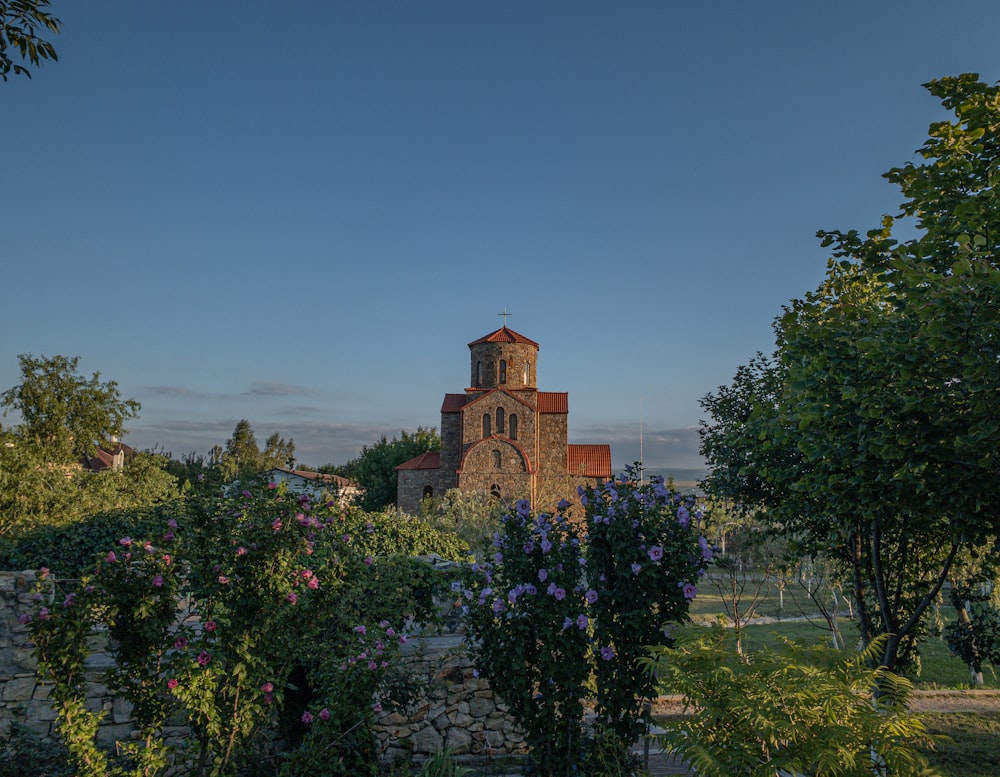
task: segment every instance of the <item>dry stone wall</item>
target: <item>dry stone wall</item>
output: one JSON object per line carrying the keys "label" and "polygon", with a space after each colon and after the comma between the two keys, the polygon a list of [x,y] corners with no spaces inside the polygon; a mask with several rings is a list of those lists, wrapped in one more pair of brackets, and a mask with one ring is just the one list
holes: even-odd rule
{"label": "dry stone wall", "polygon": [[[456,754],[490,758],[524,752],[524,738],[506,714],[506,710],[484,680],[475,676],[474,668],[465,648],[461,623],[453,620],[452,627],[411,640],[403,657],[415,673],[425,678],[426,694],[403,713],[383,712],[376,722],[375,733],[385,760],[423,759],[448,746]],[[37,576],[34,571],[0,572],[0,734],[5,734],[16,720],[44,738],[53,736],[56,716],[49,700],[52,685],[39,679],[28,626],[21,622],[23,616],[36,614],[50,597],[35,594]],[[106,713],[98,734],[100,742],[108,747],[133,735],[129,704],[114,697],[102,681],[113,660],[104,649],[105,641],[100,633],[91,637],[87,676],[87,709]],[[169,743],[178,745],[189,732],[181,725],[164,731]],[[64,595],[53,590],[52,598]]]}

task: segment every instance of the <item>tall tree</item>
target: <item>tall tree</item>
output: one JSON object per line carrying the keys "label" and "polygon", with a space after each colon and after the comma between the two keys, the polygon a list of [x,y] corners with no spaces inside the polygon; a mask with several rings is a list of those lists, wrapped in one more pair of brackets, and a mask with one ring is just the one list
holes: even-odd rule
{"label": "tall tree", "polygon": [[49,0],[0,0],[0,78],[7,82],[9,73],[31,77],[30,69],[13,61],[11,57],[11,49],[15,50],[22,60],[38,67],[43,60],[58,60],[57,54],[52,44],[40,36],[46,32],[60,33],[61,22],[48,11],[50,4]]}
{"label": "tall tree", "polygon": [[219,465],[224,478],[229,480],[250,477],[261,474],[275,467],[289,467],[294,465],[294,441],[290,439],[286,441],[276,432],[267,439],[263,452],[259,447],[250,422],[246,419],[241,419],[237,424],[232,435],[223,449],[215,447],[210,454],[213,462]]}
{"label": "tall tree", "polygon": [[390,442],[384,435],[371,446],[364,446],[359,455],[341,468],[339,473],[356,481],[365,491],[360,507],[365,510],[376,512],[396,503],[398,478],[395,467],[423,453],[440,450],[440,437],[436,428],[427,428],[420,426],[413,434],[401,431],[401,437],[394,437]]}
{"label": "tall tree", "polygon": [[[702,403],[715,419],[703,429],[703,449],[716,472],[709,481],[721,496],[756,501],[812,547],[838,558],[851,572],[862,634],[869,644],[884,633],[882,664],[895,671],[908,661],[928,607],[965,552],[983,547],[1000,531],[1000,261],[1000,213],[995,186],[1000,160],[1000,87],[981,83],[975,74],[931,81],[927,87],[956,118],[931,125],[928,140],[918,152],[925,161],[890,170],[885,177],[902,188],[901,214],[917,236],[901,242],[893,237],[896,219],[884,216],[881,226],[860,237],[857,232],[819,232],[824,245],[834,247],[826,279],[817,290],[792,303],[777,321],[777,355],[774,364],[757,363]],[[728,401],[746,394],[747,404]]]}
{"label": "tall tree", "polygon": [[21,423],[14,430],[20,444],[32,445],[41,452],[45,460],[58,463],[68,463],[121,436],[126,421],[137,416],[141,406],[135,399],[121,399],[116,381],[101,381],[97,371],[88,380],[77,373],[78,357],[34,357],[30,353],[18,356],[22,377],[20,384],[0,394],[0,406],[5,407],[4,416],[12,409],[20,415]]}

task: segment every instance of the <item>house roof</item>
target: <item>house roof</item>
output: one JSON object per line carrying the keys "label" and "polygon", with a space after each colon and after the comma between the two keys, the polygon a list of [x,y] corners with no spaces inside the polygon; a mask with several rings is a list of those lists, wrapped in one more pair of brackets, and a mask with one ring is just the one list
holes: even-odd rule
{"label": "house roof", "polygon": [[408,470],[414,470],[437,469],[440,467],[440,452],[426,452],[395,467],[395,471]]}
{"label": "house roof", "polygon": [[516,343],[529,345],[537,349],[539,348],[538,343],[529,339],[505,326],[479,339],[468,344],[470,348],[476,345],[488,343]]}
{"label": "house roof", "polygon": [[537,409],[539,413],[568,413],[568,392],[538,392]]}
{"label": "house roof", "polygon": [[274,467],[271,472],[279,472],[306,480],[317,481],[329,485],[333,485],[340,489],[359,488],[359,486],[356,482],[344,477],[338,475],[299,470],[281,467]]}
{"label": "house roof", "polygon": [[[530,406],[530,403],[520,396],[524,394],[535,394],[537,398],[537,412],[547,414],[568,414],[568,392],[542,392],[531,389],[529,390],[504,390],[505,392]],[[502,389],[491,389],[478,393],[474,396],[463,394],[446,394],[441,407],[441,413],[460,413],[467,404],[493,391]]]}
{"label": "house roof", "polygon": [[441,409],[441,413],[460,413],[466,402],[468,397],[464,394],[446,394]]}
{"label": "house roof", "polygon": [[606,444],[568,444],[567,449],[567,464],[568,474],[590,477],[610,478],[612,473],[611,462],[610,446]]}
{"label": "house roof", "polygon": [[84,456],[79,459],[79,463],[82,468],[95,472],[99,472],[109,469],[113,469],[115,464],[115,458],[123,454],[131,456],[136,453],[135,449],[128,445],[117,440],[110,449],[96,448],[92,455]]}

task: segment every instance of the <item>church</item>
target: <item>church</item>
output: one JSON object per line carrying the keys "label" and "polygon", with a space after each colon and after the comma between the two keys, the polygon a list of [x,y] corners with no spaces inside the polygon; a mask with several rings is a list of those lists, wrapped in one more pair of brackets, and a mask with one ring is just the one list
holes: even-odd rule
{"label": "church", "polygon": [[577,486],[599,484],[611,477],[611,457],[609,444],[568,444],[568,395],[564,392],[539,391],[535,382],[539,344],[505,326],[469,344],[471,355],[470,386],[463,393],[445,394],[441,409],[441,452],[423,454],[396,467],[398,478],[397,506],[406,513],[419,513],[421,499],[440,496],[450,489],[493,495],[511,508],[516,500],[527,499],[540,510],[552,510],[562,498],[578,503]]}

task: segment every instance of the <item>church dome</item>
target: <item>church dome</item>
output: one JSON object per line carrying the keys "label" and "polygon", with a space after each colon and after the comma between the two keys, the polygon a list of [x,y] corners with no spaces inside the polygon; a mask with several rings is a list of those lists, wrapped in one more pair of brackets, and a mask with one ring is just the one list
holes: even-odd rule
{"label": "church dome", "polygon": [[538,343],[504,326],[499,329],[469,344],[471,355],[471,387],[478,389],[506,388],[512,390],[530,388],[536,388]]}

